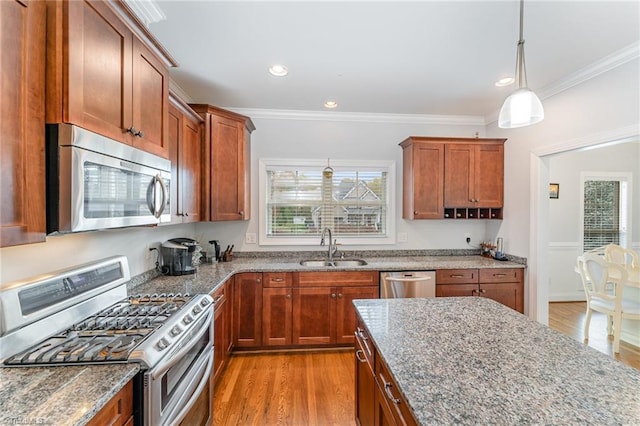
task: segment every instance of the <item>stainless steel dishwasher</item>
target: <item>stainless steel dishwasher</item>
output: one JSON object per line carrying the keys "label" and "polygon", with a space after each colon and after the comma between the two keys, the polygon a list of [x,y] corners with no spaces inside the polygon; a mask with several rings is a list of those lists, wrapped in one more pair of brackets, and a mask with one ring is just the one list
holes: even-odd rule
{"label": "stainless steel dishwasher", "polygon": [[380,272],[380,298],[408,298],[435,297],[435,271],[397,271],[393,272]]}

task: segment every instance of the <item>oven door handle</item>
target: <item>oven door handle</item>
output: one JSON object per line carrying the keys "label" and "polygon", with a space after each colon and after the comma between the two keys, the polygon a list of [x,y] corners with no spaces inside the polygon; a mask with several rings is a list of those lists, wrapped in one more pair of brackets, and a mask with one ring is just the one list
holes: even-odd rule
{"label": "oven door handle", "polygon": [[213,315],[213,308],[212,305],[209,309],[204,321],[201,323],[203,324],[197,332],[197,335],[190,336],[189,338],[193,343],[180,349],[179,351],[173,354],[167,355],[172,361],[163,366],[156,371],[154,371],[152,375],[153,380],[157,379],[181,360],[186,353],[191,350],[193,346],[197,345],[199,340],[206,332],[210,332],[211,328],[211,323]]}
{"label": "oven door handle", "polygon": [[174,425],[182,421],[187,414],[191,409],[196,400],[198,399],[205,386],[209,384],[210,375],[212,371],[213,365],[213,351],[209,351],[210,355],[209,354],[205,372],[200,382],[190,398],[184,405],[180,412],[176,416],[171,419],[170,424]]}

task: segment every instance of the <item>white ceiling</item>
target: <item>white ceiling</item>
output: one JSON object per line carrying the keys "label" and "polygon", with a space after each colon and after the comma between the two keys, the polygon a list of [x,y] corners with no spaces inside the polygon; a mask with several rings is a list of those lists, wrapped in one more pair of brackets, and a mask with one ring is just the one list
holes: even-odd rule
{"label": "white ceiling", "polygon": [[[220,107],[279,110],[324,111],[323,102],[331,98],[340,104],[334,111],[370,113],[489,116],[495,113],[513,87],[497,88],[493,83],[499,78],[514,73],[519,16],[519,1],[415,1],[411,2],[351,1],[256,1],[158,1],[168,20],[150,25],[150,30],[181,65],[171,71],[173,80],[196,102],[209,103]],[[525,2],[524,33],[529,88],[540,91],[622,49],[629,48],[640,40],[640,1],[543,1],[529,0]],[[266,70],[274,62],[288,66],[289,76],[282,78],[272,77]]]}

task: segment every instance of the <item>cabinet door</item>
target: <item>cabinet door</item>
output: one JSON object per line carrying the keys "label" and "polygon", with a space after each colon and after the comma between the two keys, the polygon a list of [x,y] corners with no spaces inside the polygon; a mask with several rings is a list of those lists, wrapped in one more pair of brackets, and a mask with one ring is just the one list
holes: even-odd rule
{"label": "cabinet door", "polygon": [[227,357],[224,341],[225,337],[225,329],[229,327],[228,320],[226,313],[226,305],[228,305],[228,301],[226,299],[217,300],[215,307],[214,320],[214,361],[213,370],[214,382],[217,382],[221,374],[226,363]]}
{"label": "cabinet door", "polygon": [[244,127],[242,122],[225,117],[211,115],[211,126],[212,138],[211,145],[211,220],[215,221],[236,220],[248,220],[249,216],[245,204],[245,158]]}
{"label": "cabinet door", "polygon": [[91,419],[87,423],[88,426],[97,426],[106,425],[121,426],[127,424],[131,420],[133,413],[133,381],[129,381],[117,394],[113,396],[97,414]]}
{"label": "cabinet door", "polygon": [[282,287],[280,288],[263,288],[263,320],[262,324],[263,336],[262,342],[264,346],[269,346],[290,345],[292,341],[292,288]]}
{"label": "cabinet door", "polygon": [[473,296],[478,296],[478,284],[436,284],[436,297],[450,297]]}
{"label": "cabinet door", "polygon": [[416,143],[403,150],[403,219],[443,219],[444,159],[444,145],[440,143]]}
{"label": "cabinet door", "polygon": [[[379,386],[375,385],[375,390],[374,407],[375,405],[374,422],[374,426],[394,426],[397,424],[388,403]],[[363,426],[366,424],[362,423],[360,424]]]}
{"label": "cabinet door", "polygon": [[475,178],[475,151],[473,145],[461,144],[448,144],[445,148],[445,168],[444,191],[444,205],[447,207],[476,207],[474,194]]}
{"label": "cabinet door", "polygon": [[335,301],[337,297],[335,288],[327,287],[311,287],[307,288],[293,288],[293,345],[305,345],[328,344],[332,343],[335,332]]}
{"label": "cabinet door", "polygon": [[338,287],[336,295],[336,343],[339,344],[354,344],[354,330],[356,330],[356,313],[352,302],[356,299],[371,299],[379,297],[379,286],[372,287]]}
{"label": "cabinet door", "polygon": [[171,179],[169,191],[171,198],[171,224],[175,224],[182,223],[182,209],[179,186],[181,166],[179,164],[179,156],[180,144],[183,137],[183,114],[174,106],[170,104],[167,124],[168,122],[169,152],[169,158],[171,162]]}
{"label": "cabinet door", "polygon": [[478,200],[476,204],[480,207],[503,207],[504,178],[504,148],[503,144],[489,144],[487,145],[480,145],[475,148],[475,167],[474,171],[475,179],[474,199]]}
{"label": "cabinet door", "polygon": [[234,295],[234,315],[233,319],[234,325],[234,345],[238,347],[256,347],[261,346],[261,338],[262,332],[261,328],[262,318],[262,273],[242,273],[235,276]]}
{"label": "cabinet door", "polygon": [[0,109],[2,124],[0,136],[0,182],[2,186],[0,208],[0,247],[45,241],[45,202],[44,127],[45,87],[45,3],[40,1],[0,1],[0,42],[3,47],[0,53],[2,68],[2,91]]}
{"label": "cabinet door", "polygon": [[200,124],[184,116],[182,131],[182,137],[179,154],[180,166],[180,188],[179,195],[181,203],[180,209],[183,223],[194,222],[200,221],[201,201],[201,137]]}
{"label": "cabinet door", "polygon": [[133,108],[132,125],[139,133],[133,140],[133,145],[145,151],[168,158],[169,149],[166,123],[168,115],[169,97],[169,76],[167,68],[140,40],[132,36],[133,43],[132,94]]}
{"label": "cabinet door", "polygon": [[[69,1],[56,4],[68,13],[66,19],[60,18],[56,26],[64,29],[67,41],[66,47],[62,42],[55,46],[63,65],[56,69],[56,74],[48,77],[47,92],[47,122],[69,122],[122,142],[131,144],[136,137],[126,132],[132,125],[132,62],[133,34],[127,27],[109,8],[105,3],[84,1]],[[52,33],[55,28],[48,28],[51,40],[58,40]],[[50,112],[59,117],[48,116]],[[50,13],[52,19],[57,15]]]}
{"label": "cabinet door", "polygon": [[523,287],[521,283],[481,283],[479,289],[481,296],[490,298],[523,314]]}

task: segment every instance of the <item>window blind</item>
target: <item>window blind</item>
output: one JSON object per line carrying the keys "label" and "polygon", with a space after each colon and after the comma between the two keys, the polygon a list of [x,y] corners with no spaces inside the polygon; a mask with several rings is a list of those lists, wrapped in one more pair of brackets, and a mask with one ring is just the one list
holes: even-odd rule
{"label": "window blind", "polygon": [[591,250],[611,243],[616,244],[620,244],[621,229],[626,229],[625,223],[621,223],[620,204],[620,182],[611,180],[606,181],[594,180],[588,180],[584,182],[584,225],[583,223],[584,235],[583,246],[585,251]]}
{"label": "window blind", "polygon": [[331,173],[323,174],[323,169],[318,167],[295,167],[271,166],[267,168],[266,209],[267,235],[271,237],[287,237],[319,235],[325,227],[331,228],[333,236],[387,237],[388,192],[387,171],[374,168],[358,167],[347,169],[336,169]]}

